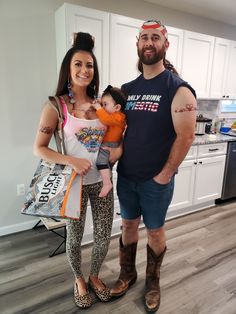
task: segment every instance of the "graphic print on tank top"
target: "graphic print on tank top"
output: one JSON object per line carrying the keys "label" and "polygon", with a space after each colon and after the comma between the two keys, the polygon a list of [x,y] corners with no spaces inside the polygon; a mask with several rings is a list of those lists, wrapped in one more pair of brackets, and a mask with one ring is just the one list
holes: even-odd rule
{"label": "graphic print on tank top", "polygon": [[86,148],[88,152],[97,152],[99,148],[105,133],[104,127],[98,128],[100,127],[93,127],[89,126],[91,127],[84,127],[79,130],[75,135],[78,141]]}

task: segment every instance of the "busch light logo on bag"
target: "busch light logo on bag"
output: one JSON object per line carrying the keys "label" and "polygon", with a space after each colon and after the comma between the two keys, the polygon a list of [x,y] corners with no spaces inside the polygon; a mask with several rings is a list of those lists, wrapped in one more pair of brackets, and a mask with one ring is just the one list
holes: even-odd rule
{"label": "busch light logo on bag", "polygon": [[65,178],[63,175],[56,173],[49,173],[48,176],[41,178],[43,180],[38,181],[37,184],[35,188],[35,194],[36,198],[39,203],[47,203],[54,197],[59,193],[61,192],[64,187],[65,183]]}

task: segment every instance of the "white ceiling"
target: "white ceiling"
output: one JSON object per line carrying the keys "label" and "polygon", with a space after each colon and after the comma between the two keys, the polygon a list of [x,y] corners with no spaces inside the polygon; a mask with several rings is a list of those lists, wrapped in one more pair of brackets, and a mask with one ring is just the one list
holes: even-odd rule
{"label": "white ceiling", "polygon": [[188,13],[206,18],[211,19],[222,22],[228,24],[236,26],[236,0],[144,0],[144,1],[156,4],[186,13]]}

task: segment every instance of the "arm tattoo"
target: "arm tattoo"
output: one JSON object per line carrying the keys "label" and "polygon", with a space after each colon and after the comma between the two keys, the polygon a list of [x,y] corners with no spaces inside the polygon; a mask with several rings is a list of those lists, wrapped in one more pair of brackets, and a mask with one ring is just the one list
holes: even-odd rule
{"label": "arm tattoo", "polygon": [[53,128],[48,126],[40,126],[39,129],[40,132],[47,134],[52,134],[53,132]]}
{"label": "arm tattoo", "polygon": [[175,111],[176,113],[190,111],[195,111],[197,110],[196,106],[195,106],[192,104],[187,104],[183,107],[178,109],[175,109]]}

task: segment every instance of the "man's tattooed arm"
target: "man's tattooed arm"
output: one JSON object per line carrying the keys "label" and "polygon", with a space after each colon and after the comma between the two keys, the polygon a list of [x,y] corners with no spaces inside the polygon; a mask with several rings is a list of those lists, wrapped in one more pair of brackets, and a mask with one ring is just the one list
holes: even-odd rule
{"label": "man's tattooed arm", "polygon": [[43,133],[48,134],[48,135],[53,133],[53,128],[48,126],[44,126],[40,125],[39,130],[39,131]]}
{"label": "man's tattooed arm", "polygon": [[197,109],[195,105],[191,104],[187,104],[181,108],[175,109],[176,114],[177,113],[182,112],[192,111],[196,111]]}

